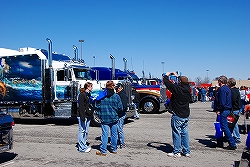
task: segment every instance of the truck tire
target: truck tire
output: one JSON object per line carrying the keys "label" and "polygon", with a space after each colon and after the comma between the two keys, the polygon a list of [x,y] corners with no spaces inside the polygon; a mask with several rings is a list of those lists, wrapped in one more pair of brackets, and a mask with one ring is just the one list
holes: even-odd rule
{"label": "truck tire", "polygon": [[144,99],[141,104],[141,106],[142,112],[148,114],[152,114],[157,112],[157,106],[156,102],[152,99]]}
{"label": "truck tire", "polygon": [[94,110],[93,117],[91,119],[91,125],[95,127],[100,127],[101,126],[101,122],[95,111]]}

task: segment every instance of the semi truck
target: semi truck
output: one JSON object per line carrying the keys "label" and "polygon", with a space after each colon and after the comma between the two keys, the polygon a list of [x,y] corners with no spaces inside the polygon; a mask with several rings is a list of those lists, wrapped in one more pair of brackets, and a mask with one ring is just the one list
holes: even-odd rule
{"label": "semi truck", "polygon": [[[104,67],[91,67],[92,71],[91,72],[91,77],[96,78],[99,76],[100,80],[107,80],[112,79],[112,75],[114,79],[122,79],[129,80],[136,89],[140,96],[140,101],[138,106],[141,112],[149,114],[165,111],[166,109],[164,105],[168,97],[169,99],[171,94],[162,83],[156,82],[158,83],[154,85],[142,84],[142,83],[139,78],[135,73],[135,72],[127,70],[126,67],[126,62],[128,61],[124,61],[125,63],[124,67],[125,66],[124,70],[121,70],[114,67],[114,58],[113,56],[111,57],[112,61],[112,68]],[[122,59],[125,60],[127,59]]]}
{"label": "semi truck", "polygon": [[[105,88],[107,80],[92,79],[90,74],[91,68],[86,65],[83,60],[73,58],[73,59],[66,55],[52,52],[52,42],[50,39],[46,39],[48,43],[48,51],[43,49],[37,49],[28,47],[17,50],[13,50],[4,48],[0,48],[0,110],[7,112],[14,118],[34,118],[32,119],[40,118],[44,119],[49,118],[75,118],[77,113],[77,100],[79,92],[79,88],[83,87],[86,82],[91,82],[93,85],[92,96],[96,95]],[[134,116],[134,111],[131,98],[132,88],[132,84],[124,80],[114,80],[115,83],[121,82],[125,85],[127,94],[129,98],[127,117]],[[100,122],[94,111],[94,115],[91,121],[92,125],[98,126]]]}

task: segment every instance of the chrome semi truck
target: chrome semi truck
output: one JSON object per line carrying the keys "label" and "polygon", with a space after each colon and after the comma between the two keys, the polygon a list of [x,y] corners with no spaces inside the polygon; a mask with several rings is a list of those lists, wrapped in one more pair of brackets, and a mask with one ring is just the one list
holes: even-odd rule
{"label": "chrome semi truck", "polygon": [[[13,50],[2,48],[0,48],[0,109],[9,113],[15,118],[71,118],[76,117],[77,109],[77,99],[79,92],[79,88],[84,86],[87,81],[93,83],[93,88],[92,95],[95,96],[106,87],[107,80],[103,80],[101,81],[97,79],[93,80],[90,74],[91,69],[83,63],[83,60],[78,60],[75,58],[71,59],[69,56],[52,52],[52,41],[47,38],[48,46],[48,50],[31,48],[21,48],[18,50]],[[93,117],[92,124],[97,125],[99,124],[97,117]],[[132,109],[127,112],[128,117],[133,115],[134,110]],[[126,87],[132,86],[126,81]],[[124,82],[120,80],[114,80],[114,82]],[[131,89],[127,89],[129,94]]]}

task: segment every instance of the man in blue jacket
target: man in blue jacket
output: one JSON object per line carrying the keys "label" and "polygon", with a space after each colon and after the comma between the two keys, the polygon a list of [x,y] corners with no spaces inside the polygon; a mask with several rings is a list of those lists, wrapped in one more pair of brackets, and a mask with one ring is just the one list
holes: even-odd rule
{"label": "man in blue jacket", "polygon": [[228,85],[227,84],[227,77],[225,76],[220,76],[218,80],[218,83],[220,87],[215,98],[214,105],[214,111],[218,114],[216,115],[220,115],[220,120],[221,128],[224,133],[229,144],[225,149],[232,150],[233,150],[237,149],[235,141],[230,130],[228,126],[227,118],[230,113],[232,109],[232,94],[230,89]]}
{"label": "man in blue jacket", "polygon": [[122,112],[123,108],[121,99],[118,94],[115,93],[114,90],[115,85],[113,81],[107,81],[106,86],[106,96],[99,100],[96,100],[96,105],[95,105],[97,113],[101,121],[101,126],[102,132],[100,149],[101,150],[96,152],[96,155],[105,156],[106,156],[107,152],[107,146],[108,142],[109,130],[111,133],[111,148],[110,152],[114,154],[118,153],[117,152],[117,147],[118,133],[117,124],[119,119],[118,114],[118,113]]}
{"label": "man in blue jacket", "polygon": [[169,108],[172,114],[173,114],[171,120],[172,136],[174,147],[174,149],[172,153],[168,153],[167,155],[173,157],[181,157],[181,154],[188,157],[190,156],[189,138],[188,131],[188,123],[189,119],[190,111],[189,103],[191,99],[190,87],[188,82],[188,78],[185,76],[180,76],[178,80],[179,83],[174,83],[169,80],[169,75],[175,75],[177,78],[178,76],[176,72],[171,73],[167,72],[165,76],[163,77],[163,81],[167,88],[172,94],[169,105]]}

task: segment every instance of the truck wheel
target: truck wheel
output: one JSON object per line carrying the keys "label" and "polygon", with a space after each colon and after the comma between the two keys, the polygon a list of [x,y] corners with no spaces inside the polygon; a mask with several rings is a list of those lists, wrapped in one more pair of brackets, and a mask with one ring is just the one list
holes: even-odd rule
{"label": "truck wheel", "polygon": [[101,122],[95,111],[94,110],[93,117],[91,119],[91,125],[96,127],[100,127],[101,126]]}
{"label": "truck wheel", "polygon": [[157,105],[155,101],[151,99],[147,99],[143,100],[143,101],[141,105],[142,107],[142,112],[147,114],[151,114],[156,113],[157,109]]}

